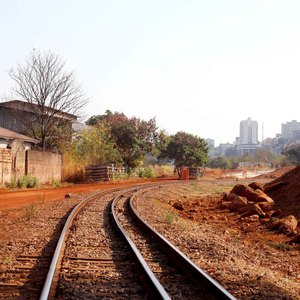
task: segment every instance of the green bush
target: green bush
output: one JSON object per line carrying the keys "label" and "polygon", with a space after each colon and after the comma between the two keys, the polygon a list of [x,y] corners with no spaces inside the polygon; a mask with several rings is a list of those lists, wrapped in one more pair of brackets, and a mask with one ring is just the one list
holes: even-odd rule
{"label": "green bush", "polygon": [[154,177],[154,174],[153,169],[149,168],[141,168],[143,169],[139,169],[138,176],[141,178],[150,178]]}
{"label": "green bush", "polygon": [[39,186],[37,177],[34,176],[30,174],[26,175],[24,175],[18,179],[17,186],[20,188],[35,188]]}
{"label": "green bush", "polygon": [[57,179],[52,179],[51,182],[51,186],[55,188],[57,188],[61,187],[61,182]]}

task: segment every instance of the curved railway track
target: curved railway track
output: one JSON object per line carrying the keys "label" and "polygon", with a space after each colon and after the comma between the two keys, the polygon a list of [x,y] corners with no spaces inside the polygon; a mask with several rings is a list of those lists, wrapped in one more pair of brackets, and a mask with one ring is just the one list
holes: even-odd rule
{"label": "curved railway track", "polygon": [[148,225],[142,221],[135,211],[134,203],[141,193],[161,185],[146,185],[107,191],[89,197],[77,205],[68,218],[59,241],[40,299],[150,299],[236,299],[215,281]]}

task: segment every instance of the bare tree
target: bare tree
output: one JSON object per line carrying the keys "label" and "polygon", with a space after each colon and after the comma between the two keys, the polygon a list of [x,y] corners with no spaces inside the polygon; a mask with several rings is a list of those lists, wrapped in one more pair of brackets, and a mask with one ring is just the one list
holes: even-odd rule
{"label": "bare tree", "polygon": [[[74,117],[82,115],[82,110],[87,103],[87,98],[84,97],[81,87],[77,82],[74,73],[65,71],[65,62],[57,55],[51,52],[42,52],[34,49],[27,58],[24,64],[20,64],[10,70],[9,75],[15,81],[15,85],[13,89],[14,94],[23,101],[27,102],[27,107],[32,114],[24,114],[21,119],[25,125],[27,130],[33,137],[41,140],[41,146],[45,149],[47,142],[55,137],[74,121]],[[23,118],[26,116],[30,116],[30,118]]]}

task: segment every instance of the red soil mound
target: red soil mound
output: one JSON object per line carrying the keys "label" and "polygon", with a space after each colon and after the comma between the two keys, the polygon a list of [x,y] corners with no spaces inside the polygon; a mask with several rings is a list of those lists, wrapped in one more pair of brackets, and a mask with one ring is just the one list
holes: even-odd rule
{"label": "red soil mound", "polygon": [[260,175],[255,177],[255,178],[264,179],[274,179],[279,177],[283,175],[289,171],[295,168],[294,166],[287,166],[285,167],[284,167],[277,169],[272,172],[265,174]]}
{"label": "red soil mound", "polygon": [[273,198],[277,205],[281,208],[285,215],[291,214],[295,216],[299,222],[300,218],[300,166],[297,166],[288,172],[284,174],[280,177],[266,184],[264,188],[266,193]]}

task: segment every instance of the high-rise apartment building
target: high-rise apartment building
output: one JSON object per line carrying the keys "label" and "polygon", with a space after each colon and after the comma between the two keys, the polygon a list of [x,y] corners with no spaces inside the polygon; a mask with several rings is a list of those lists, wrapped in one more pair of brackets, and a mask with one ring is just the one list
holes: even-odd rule
{"label": "high-rise apartment building", "polygon": [[242,155],[246,153],[248,153],[255,152],[259,146],[258,137],[258,122],[253,120],[252,121],[250,117],[246,120],[242,120],[240,123],[240,135],[238,139],[237,148],[239,154]]}
{"label": "high-rise apartment building", "polygon": [[246,119],[248,120],[244,120],[240,122],[240,129],[239,144],[258,144],[258,123],[257,121],[251,120],[251,118]]}

